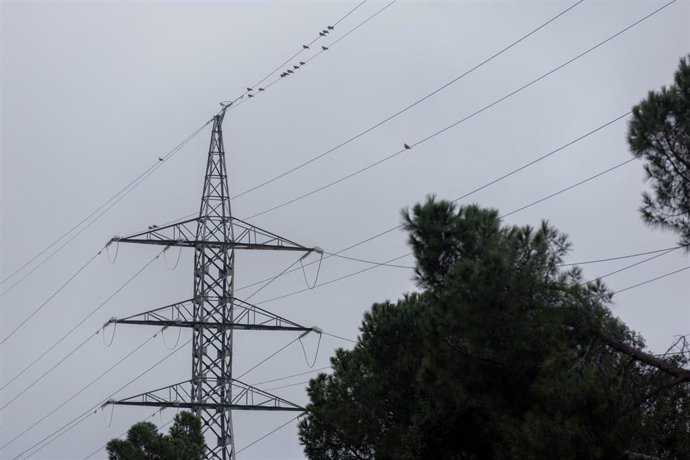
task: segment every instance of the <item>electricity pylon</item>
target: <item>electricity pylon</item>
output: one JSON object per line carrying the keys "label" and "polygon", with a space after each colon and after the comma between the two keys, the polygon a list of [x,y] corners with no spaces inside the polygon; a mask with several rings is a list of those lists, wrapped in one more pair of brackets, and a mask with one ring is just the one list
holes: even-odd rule
{"label": "electricity pylon", "polygon": [[304,335],[311,331],[319,332],[317,328],[305,327],[234,297],[234,276],[235,250],[276,250],[306,252],[321,252],[320,248],[308,248],[236,218],[232,217],[222,133],[222,124],[227,105],[214,119],[200,208],[199,217],[159,227],[153,225],[146,231],[124,237],[114,237],[111,242],[133,243],[194,248],[194,295],[190,299],[121,319],[111,319],[110,323],[134,324],[192,328],[192,379],[120,400],[109,400],[109,404],[187,408],[200,417],[207,444],[206,459],[235,460],[235,442],[232,425],[232,410],[303,411],[302,407],[232,378],[233,330],[276,330],[300,332]]}

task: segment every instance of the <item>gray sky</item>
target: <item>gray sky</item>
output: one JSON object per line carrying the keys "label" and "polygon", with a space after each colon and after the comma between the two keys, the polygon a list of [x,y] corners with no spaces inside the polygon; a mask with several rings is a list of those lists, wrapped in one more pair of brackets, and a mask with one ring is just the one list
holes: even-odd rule
{"label": "gray sky", "polygon": [[[1,3],[2,56],[1,99],[1,267],[2,279],[124,186],[212,116],[221,100],[233,99],[353,7],[356,2],[5,2]],[[690,2],[680,0],[645,22],[523,91],[425,143],[329,189],[254,219],[253,223],[304,244],[334,252],[399,224],[399,211],[432,193],[451,200],[625,113],[649,91],[670,82],[680,56],[690,51]],[[574,2],[405,2],[401,0],[301,69],[229,113],[223,124],[231,187],[238,194],[342,142],[458,76]],[[233,201],[233,214],[245,218],[335,180],[461,119],[554,68],[664,4],[658,1],[586,1],[541,31],[407,113],[302,170]],[[4,338],[112,237],[166,222],[197,211],[210,132],[206,129],[103,217],[0,300],[0,336]],[[572,262],[673,247],[676,236],[643,226],[636,211],[645,185],[641,164],[636,161],[562,195],[510,216],[505,222],[536,225],[544,218],[572,237]],[[0,348],[0,381],[4,384],[108,297],[160,250],[122,245],[113,265],[105,252]],[[509,212],[629,158],[625,141],[626,121],[620,121],[544,161],[465,200]],[[394,299],[414,288],[410,269],[378,268],[357,276],[261,306],[306,325],[316,325],[331,333],[354,339],[363,314],[373,302]],[[120,326],[108,348],[98,336],[0,413],[0,445],[8,442],[156,332],[153,328]],[[183,252],[175,271],[160,258],[34,367],[0,392],[1,407],[114,315],[121,317],[191,297],[192,252]],[[662,352],[678,334],[690,333],[690,275],[686,272],[616,296],[613,312],[644,336],[651,351]],[[0,459],[13,457],[111,393],[169,353],[160,335],[109,374],[3,450]],[[82,458],[154,411],[120,407],[98,413],[31,458]],[[295,337],[289,333],[236,333],[235,376]],[[117,395],[122,398],[190,378],[190,352],[186,348]],[[269,277],[296,260],[289,254],[239,254],[236,278],[238,287]],[[675,252],[606,279],[614,291],[688,265],[688,256]],[[303,458],[294,423],[239,455],[246,459]],[[293,414],[234,413],[236,445],[241,448],[291,418]],[[253,383],[310,370],[297,343],[242,379]],[[384,261],[408,252],[403,234],[397,231],[345,253],[349,256]],[[256,303],[305,288],[304,276],[297,272],[276,281],[251,300]],[[332,258],[322,264],[319,283],[368,267],[361,263]],[[386,4],[370,0],[337,27],[328,45]],[[314,368],[326,366],[334,348],[351,344],[324,336]],[[635,260],[587,265],[586,278],[603,275]],[[301,405],[308,401],[302,385],[272,391]],[[267,388],[306,381],[308,375],[261,386]],[[175,414],[168,409],[151,421],[161,425]],[[312,360],[317,338],[309,336],[304,344]],[[177,332],[165,331],[167,346],[175,345]],[[178,252],[170,250],[166,263],[173,268]],[[410,256],[397,263],[411,266]],[[237,291],[241,299],[253,290]]]}

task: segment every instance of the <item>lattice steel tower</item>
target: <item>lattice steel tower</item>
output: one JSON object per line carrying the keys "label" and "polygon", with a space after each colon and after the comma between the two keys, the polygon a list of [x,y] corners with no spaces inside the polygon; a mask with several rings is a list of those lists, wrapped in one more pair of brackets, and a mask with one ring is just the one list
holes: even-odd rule
{"label": "lattice steel tower", "polygon": [[222,131],[222,123],[227,106],[214,119],[200,208],[198,217],[161,227],[153,226],[147,231],[124,237],[115,237],[110,241],[121,243],[135,243],[194,248],[194,295],[190,299],[121,319],[112,319],[108,323],[118,323],[192,328],[192,379],[121,400],[109,400],[109,404],[187,408],[200,417],[207,444],[206,459],[235,460],[235,443],[232,426],[232,410],[275,410],[304,411],[301,407],[232,378],[233,344],[233,331],[238,329],[298,331],[304,334],[319,329],[302,326],[234,297],[234,276],[235,250],[279,250],[309,252],[321,250],[317,248],[308,248],[232,217]]}

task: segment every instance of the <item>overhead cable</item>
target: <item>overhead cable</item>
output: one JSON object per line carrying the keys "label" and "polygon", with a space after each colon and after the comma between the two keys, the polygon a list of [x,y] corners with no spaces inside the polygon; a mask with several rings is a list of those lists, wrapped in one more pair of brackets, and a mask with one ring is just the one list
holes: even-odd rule
{"label": "overhead cable", "polygon": [[[79,327],[83,324],[110,301],[135,279],[167,250],[169,248],[167,246],[143,266],[129,278],[109,296],[94,309],[83,318],[58,340],[52,344],[49,348],[38,354],[35,359],[26,366],[16,375],[2,386],[0,390],[1,391],[22,375],[35,364],[61,343]],[[103,329],[102,327],[99,331]],[[36,383],[35,381],[32,385]]]}
{"label": "overhead cable", "polygon": [[[255,90],[253,89],[259,90],[260,85],[269,78],[301,54],[308,50],[310,46],[326,36],[321,30],[316,37],[305,45],[301,45],[298,51],[293,54],[265,76],[256,82],[239,96],[232,100],[229,104],[233,104],[240,100],[245,96]],[[328,26],[325,30],[330,31],[334,30],[336,26],[352,14],[364,4],[368,0],[363,0],[334,23]],[[263,91],[265,88],[261,88]]]}
{"label": "overhead cable", "polygon": [[245,450],[260,442],[269,436],[273,434],[286,426],[290,424],[304,415],[305,414],[301,413],[287,422],[281,425],[259,438],[249,444],[238,450],[237,450],[236,454],[239,454]]}
{"label": "overhead cable", "polygon": [[0,342],[0,346],[2,345],[29,321],[53,299],[58,294],[67,286],[84,270],[102,253],[102,249],[101,249],[89,259],[55,291],[41,304],[37,307],[18,325],[4,338]]}
{"label": "overhead cable", "polygon": [[[518,173],[554,155],[604,129],[625,118],[631,113],[626,112],[581,135],[554,149],[494,179],[463,194],[452,200],[455,203],[479,192]],[[338,255],[395,231],[403,228],[403,224],[399,224],[339,250],[333,253],[326,253],[325,259]],[[268,280],[263,280],[237,288],[236,291],[240,291],[264,282]],[[389,266],[389,264],[379,262],[372,264],[378,266]],[[285,271],[284,274],[288,274],[297,270],[297,269]],[[309,266],[311,262],[304,265]]]}
{"label": "overhead cable", "polygon": [[676,270],[672,271],[645,281],[632,285],[616,291],[613,294],[615,295],[647,284],[652,283],[656,281],[673,275],[684,271],[690,269],[690,265]]}
{"label": "overhead cable", "polygon": [[105,402],[149,372],[154,369],[193,341],[191,337],[190,339],[171,352],[151,366],[123,385],[116,390],[97,404],[91,407],[47,436],[43,438],[13,458],[15,459],[20,457],[39,446],[39,449],[33,452],[32,455],[46,447],[60,437],[80,424],[98,410]]}
{"label": "overhead cable", "polygon": [[[515,210],[500,216],[501,219],[536,205],[570,190],[578,187],[592,180],[628,164],[635,158],[625,161],[589,177],[578,182],[530,203]],[[360,274],[411,255],[413,253],[409,252],[381,263],[380,265],[374,265],[366,268],[332,280],[317,284],[314,288],[320,287]],[[309,289],[303,289],[255,303],[259,305],[288,297],[307,291]]]}
{"label": "overhead cable", "polygon": [[595,50],[655,15],[676,1],[672,0],[669,2],[598,43],[547,72],[468,115],[445,127],[419,140],[409,144],[404,144],[403,148],[393,153],[351,173],[308,192],[288,200],[251,216],[247,219],[251,219],[286,206],[315,194],[342,182],[370,169],[381,164],[438,136],[445,133],[455,127],[509,98],[519,93]]}
{"label": "overhead cable", "polygon": [[672,248],[660,253],[656,254],[637,262],[628,265],[618,269],[597,277],[594,279],[584,284],[591,284],[603,279],[627,270],[634,267],[641,265],[657,258],[664,256],[673,252],[679,249],[679,247],[675,247],[677,248]]}
{"label": "overhead cable", "polygon": [[210,119],[199,128],[163,156],[158,158],[155,163],[145,170],[102,204],[33,257],[0,282],[1,284],[7,281],[45,253],[84,224],[87,223],[84,227],[79,230],[55,251],[39,263],[27,274],[0,295],[4,295],[50,259],[84,231],[88,228],[145,180],[149,177],[168,160],[171,158],[214,120]]}
{"label": "overhead cable", "polygon": [[[265,93],[272,86],[287,77],[294,74],[295,71],[303,67],[348,36],[398,1],[399,0],[393,0],[361,22],[338,39],[332,43],[326,46],[322,46],[321,49],[310,57],[298,62],[299,65],[288,66],[286,70],[277,78],[265,86],[258,88],[258,92],[252,93],[253,88],[247,88],[247,91],[237,98],[226,105],[226,103],[221,103],[225,109],[235,109],[244,103],[248,102],[249,99]],[[311,42],[302,46],[302,50],[294,55],[293,58],[300,54],[303,51],[307,50],[317,39]],[[325,29],[320,33],[319,38],[325,37],[329,30]],[[272,75],[289,62],[285,61],[280,67],[273,71]],[[362,5],[365,2],[361,2],[355,9]]]}
{"label": "overhead cable", "polygon": [[682,248],[688,248],[682,245],[670,247],[649,251],[636,253],[613,257],[599,259],[568,263],[559,264],[560,267],[571,266],[577,266],[589,264],[600,263],[619,260],[624,259],[638,257],[646,255],[659,253]]}
{"label": "overhead cable", "polygon": [[351,137],[332,148],[276,176],[246,190],[234,196],[234,198],[238,198],[284,177],[326,156],[394,119],[460,80],[507,51],[548,25],[577,6],[585,0],[580,0],[540,25],[474,66],[433,91],[420,98],[361,132]]}
{"label": "overhead cable", "polygon": [[114,364],[91,381],[71,396],[24,430],[12,439],[1,446],[0,449],[1,450],[25,434],[68,403],[81,394],[110,372],[156,337],[164,328],[161,329],[124,356]]}

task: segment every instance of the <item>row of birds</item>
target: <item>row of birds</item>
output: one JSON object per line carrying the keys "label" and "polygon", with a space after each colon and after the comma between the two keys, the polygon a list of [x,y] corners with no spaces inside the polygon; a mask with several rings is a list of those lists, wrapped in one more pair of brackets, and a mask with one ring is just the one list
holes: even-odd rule
{"label": "row of birds", "polygon": [[[293,67],[288,69],[280,74],[280,77],[283,78],[288,76],[292,74],[302,66],[306,65],[306,61],[299,61],[299,65],[293,65]],[[330,31],[334,30],[334,26],[327,26],[327,28],[319,32],[320,37],[325,37]],[[247,87],[246,90],[247,91],[246,95],[249,99],[254,97],[253,93],[254,89],[250,87]],[[233,102],[221,102],[221,106],[227,107],[233,104],[234,100]],[[306,50],[310,49],[310,45],[304,44],[303,43],[302,48]],[[256,90],[259,92],[264,92],[266,88],[260,87]],[[327,51],[329,48],[325,46],[322,46],[322,51]],[[245,95],[241,95],[238,99],[243,99]],[[164,161],[160,157],[159,160]]]}

